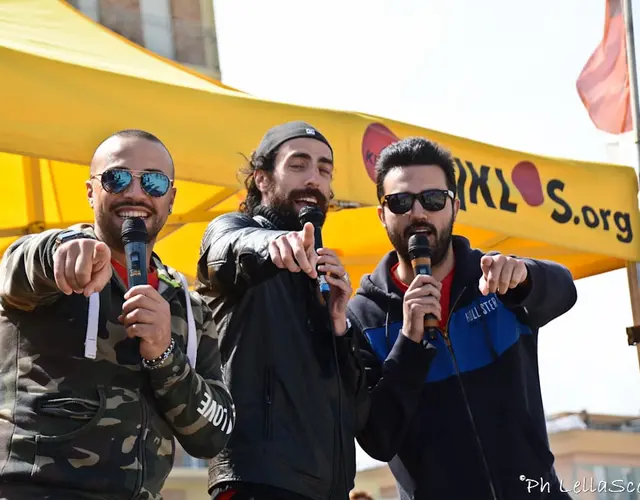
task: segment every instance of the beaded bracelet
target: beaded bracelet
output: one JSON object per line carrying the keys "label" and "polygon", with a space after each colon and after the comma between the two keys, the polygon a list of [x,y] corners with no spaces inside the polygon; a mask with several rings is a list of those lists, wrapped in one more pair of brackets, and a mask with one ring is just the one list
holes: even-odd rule
{"label": "beaded bracelet", "polygon": [[149,370],[153,370],[158,368],[162,366],[168,358],[173,351],[175,347],[175,340],[172,338],[171,342],[168,348],[158,357],[152,360],[147,360],[142,357],[142,364],[145,369]]}

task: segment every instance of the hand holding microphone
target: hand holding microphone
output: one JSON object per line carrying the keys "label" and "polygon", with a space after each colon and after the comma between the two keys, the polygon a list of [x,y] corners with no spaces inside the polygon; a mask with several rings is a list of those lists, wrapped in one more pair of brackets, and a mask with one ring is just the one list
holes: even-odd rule
{"label": "hand holding microphone", "polygon": [[329,312],[333,322],[333,328],[336,335],[340,336],[347,332],[347,323],[346,316],[347,304],[352,292],[351,286],[346,272],[335,251],[323,247],[322,236],[322,229],[325,219],[325,215],[318,207],[309,206],[302,209],[299,214],[299,219],[305,228],[311,223],[314,231],[313,238],[314,254],[317,254],[317,269],[318,287],[329,307]]}
{"label": "hand holding microphone", "polygon": [[125,251],[128,280],[128,290],[124,296],[125,301],[122,308],[122,313],[118,319],[123,323],[130,338],[138,337],[140,341],[140,354],[143,359],[152,360],[161,356],[171,343],[171,317],[169,303],[151,286],[147,284],[147,244],[148,236],[146,226],[141,218],[129,218],[124,221],[121,233],[121,237]]}
{"label": "hand holding microphone", "polygon": [[421,342],[426,332],[428,338],[432,338],[438,329],[441,316],[440,298],[441,294],[441,283],[431,276],[430,252],[427,234],[416,233],[409,238],[409,253],[414,271],[415,277],[405,293],[403,301],[403,322],[402,333],[415,342]]}

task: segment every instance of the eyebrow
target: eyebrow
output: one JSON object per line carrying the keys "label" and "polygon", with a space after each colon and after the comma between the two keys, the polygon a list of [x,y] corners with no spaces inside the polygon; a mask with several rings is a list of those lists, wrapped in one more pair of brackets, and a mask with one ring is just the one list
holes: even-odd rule
{"label": "eyebrow", "polygon": [[[297,158],[304,159],[310,161],[312,160],[312,158],[309,154],[300,152],[298,153],[294,153],[290,155],[290,158]],[[320,157],[318,160],[319,163],[324,163],[333,166],[333,160],[329,158],[325,157]]]}

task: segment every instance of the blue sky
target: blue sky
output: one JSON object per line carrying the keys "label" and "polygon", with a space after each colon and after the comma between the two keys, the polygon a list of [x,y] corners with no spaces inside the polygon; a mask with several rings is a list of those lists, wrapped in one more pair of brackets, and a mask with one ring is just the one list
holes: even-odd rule
{"label": "blue sky", "polygon": [[[303,105],[366,112],[513,149],[559,157],[636,165],[630,138],[607,136],[594,128],[575,91],[575,79],[602,36],[605,0],[538,0],[534,2],[507,0],[339,0],[214,0],[223,82],[260,97]],[[540,336],[540,373],[546,413],[577,411],[640,415],[640,372],[636,348],[626,346],[625,327],[633,324],[625,270],[621,270],[578,281],[578,303],[571,311],[543,329]],[[640,0],[634,0],[637,21],[640,17]]]}

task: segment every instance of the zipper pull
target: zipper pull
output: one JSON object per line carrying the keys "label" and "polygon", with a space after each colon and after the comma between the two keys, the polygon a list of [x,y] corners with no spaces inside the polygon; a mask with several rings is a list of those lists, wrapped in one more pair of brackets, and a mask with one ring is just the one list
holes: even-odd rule
{"label": "zipper pull", "polygon": [[451,348],[451,342],[449,336],[449,334],[447,330],[443,330],[442,333],[443,339],[447,347]]}

